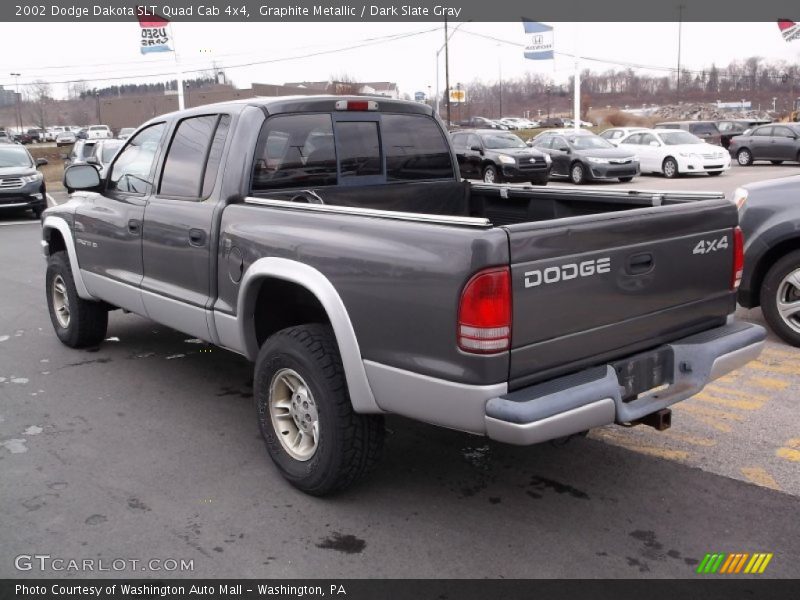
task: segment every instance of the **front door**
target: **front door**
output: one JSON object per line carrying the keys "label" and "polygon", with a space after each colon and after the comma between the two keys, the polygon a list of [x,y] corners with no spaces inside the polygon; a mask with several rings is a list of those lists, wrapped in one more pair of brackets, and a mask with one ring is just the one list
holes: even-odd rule
{"label": "front door", "polygon": [[142,225],[145,206],[154,189],[155,165],[160,142],[166,128],[164,123],[156,123],[142,130],[126,144],[110,167],[103,192],[94,194],[76,210],[74,227],[77,255],[88,291],[112,304],[139,314],[145,314],[139,287],[142,279]]}

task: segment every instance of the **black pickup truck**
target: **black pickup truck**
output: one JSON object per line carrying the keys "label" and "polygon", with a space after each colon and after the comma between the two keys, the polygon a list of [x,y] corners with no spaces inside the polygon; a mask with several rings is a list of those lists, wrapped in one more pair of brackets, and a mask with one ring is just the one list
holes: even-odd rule
{"label": "black pickup truck", "polygon": [[377,462],[383,439],[382,414],[393,413],[515,444],[533,444],[613,423],[669,426],[669,406],[698,392],[705,384],[758,356],[765,338],[764,328],[732,321],[743,253],[735,206],[721,195],[476,185],[462,180],[443,125],[426,105],[385,99],[324,96],[295,98],[262,98],[200,107],[151,119],[130,137],[101,178],[93,165],[71,165],[64,174],[71,200],[46,211],[43,227],[47,300],[56,336],[72,348],[96,345],[106,337],[108,311],[119,307],[241,354],[255,362],[254,391],[258,419],[270,456],[288,481],[308,493],[322,495],[350,485]]}

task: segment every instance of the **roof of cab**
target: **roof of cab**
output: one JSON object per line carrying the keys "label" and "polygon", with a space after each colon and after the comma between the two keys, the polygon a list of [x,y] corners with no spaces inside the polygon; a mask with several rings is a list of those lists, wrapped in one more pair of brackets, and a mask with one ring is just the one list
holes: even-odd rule
{"label": "roof of cab", "polygon": [[269,114],[300,112],[345,112],[336,109],[335,104],[339,101],[363,101],[367,100],[377,102],[378,107],[377,112],[388,112],[418,114],[431,116],[433,112],[430,106],[418,102],[392,99],[381,96],[348,96],[326,95],[314,95],[310,96],[287,96],[246,98],[205,105],[168,113],[152,119],[152,121],[224,111],[239,112],[248,106],[261,107]]}

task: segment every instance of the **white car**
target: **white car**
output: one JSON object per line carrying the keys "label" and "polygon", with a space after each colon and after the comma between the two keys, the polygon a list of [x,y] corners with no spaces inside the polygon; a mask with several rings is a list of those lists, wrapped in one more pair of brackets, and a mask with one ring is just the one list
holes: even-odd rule
{"label": "white car", "polygon": [[731,158],[727,151],[720,146],[709,144],[687,131],[674,129],[652,129],[633,133],[621,140],[617,147],[631,150],[639,157],[641,173],[649,172],[661,173],[669,179],[688,173],[707,173],[713,176],[719,175],[731,167]]}
{"label": "white car", "polygon": [[71,131],[63,131],[57,135],[55,140],[58,147],[74,144],[77,140],[75,133]]}
{"label": "white car", "polygon": [[645,127],[613,127],[603,131],[599,135],[614,145],[617,146],[622,139],[635,132],[644,131],[649,129]]}
{"label": "white car", "polygon": [[90,125],[87,130],[87,139],[107,139],[113,138],[112,132],[107,125]]}
{"label": "white car", "polygon": [[118,140],[127,140],[136,130],[136,128],[130,127],[120,128],[117,137]]}

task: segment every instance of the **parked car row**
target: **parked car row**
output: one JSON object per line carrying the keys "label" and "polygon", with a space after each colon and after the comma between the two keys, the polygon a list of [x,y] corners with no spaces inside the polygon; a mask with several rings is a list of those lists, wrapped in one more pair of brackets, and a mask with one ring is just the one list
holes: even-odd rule
{"label": "parked car row", "polygon": [[35,217],[39,219],[46,206],[46,188],[44,178],[38,167],[48,164],[47,160],[43,158],[33,159],[30,153],[24,146],[14,143],[0,144],[0,211],[11,210],[30,210]]}

